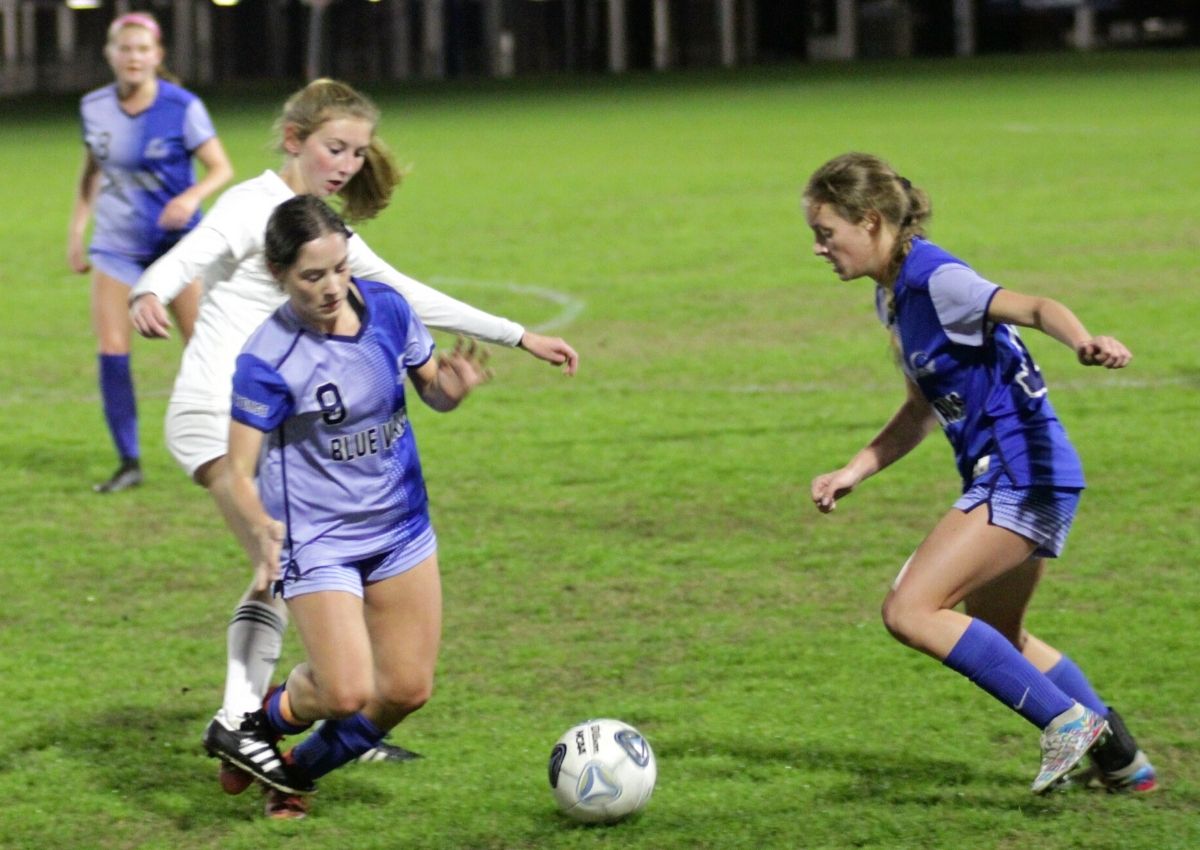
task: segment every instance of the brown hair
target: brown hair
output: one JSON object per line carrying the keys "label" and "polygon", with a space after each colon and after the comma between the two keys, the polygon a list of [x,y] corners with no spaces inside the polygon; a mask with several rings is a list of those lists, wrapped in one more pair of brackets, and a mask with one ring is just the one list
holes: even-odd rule
{"label": "brown hair", "polygon": [[278,205],[272,213],[266,225],[264,255],[269,269],[278,281],[296,262],[303,245],[331,233],[338,233],[348,239],[351,234],[341,217],[322,200],[312,194],[296,195]]}
{"label": "brown hair", "polygon": [[393,192],[403,179],[404,173],[384,143],[375,133],[381,114],[372,101],[346,84],[325,77],[313,81],[293,94],[286,102],[275,124],[278,146],[282,151],[286,128],[292,127],[298,140],[303,141],[329,120],[348,117],[362,119],[371,125],[372,135],[362,168],[339,191],[343,217],[352,222],[373,218],[386,208]]}
{"label": "brown hair", "polygon": [[892,259],[892,272],[896,271],[911,247],[912,238],[925,236],[925,223],[932,217],[932,207],[927,193],[896,172],[887,162],[870,154],[851,152],[831,159],[814,172],[804,188],[803,197],[807,204],[828,204],[842,218],[857,224],[873,211],[897,229],[896,252]]}

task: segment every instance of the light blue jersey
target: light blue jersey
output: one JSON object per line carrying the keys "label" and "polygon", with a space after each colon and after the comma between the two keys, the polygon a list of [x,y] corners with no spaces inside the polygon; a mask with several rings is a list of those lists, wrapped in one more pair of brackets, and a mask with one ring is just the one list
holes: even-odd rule
{"label": "light blue jersey", "polygon": [[354,279],[362,298],[362,325],[354,338],[316,333],[300,323],[289,303],[283,305],[250,337],[239,355],[233,380],[232,419],[266,433],[258,480],[260,497],[267,512],[288,527],[280,563],[287,569],[300,570],[361,558],[418,541],[430,531],[426,492],[415,441],[406,413],[404,383],[408,369],[420,366],[433,355],[433,339],[401,295],[384,284]]}
{"label": "light blue jersey", "polygon": [[102,174],[94,209],[94,228],[90,249],[93,254],[110,255],[143,268],[163,254],[199,221],[199,211],[184,229],[166,232],[156,224],[163,209],[170,200],[195,184],[192,156],[195,150],[217,134],[202,101],[195,95],[164,80],[158,80],[156,101],[143,112],[132,116],[121,110],[115,82],[89,93],[80,101],[83,139]]}
{"label": "light blue jersey", "polygon": [[961,261],[925,239],[915,239],[896,280],[890,316],[885,291],[877,291],[877,307],[882,321],[899,337],[904,370],[932,406],[954,451],[964,487],[996,480],[1003,473],[1012,487],[1042,486],[1083,489],[1085,483],[1080,461],[1050,402],[1041,372],[1013,326],[987,322],[987,309],[999,287],[981,277]]}

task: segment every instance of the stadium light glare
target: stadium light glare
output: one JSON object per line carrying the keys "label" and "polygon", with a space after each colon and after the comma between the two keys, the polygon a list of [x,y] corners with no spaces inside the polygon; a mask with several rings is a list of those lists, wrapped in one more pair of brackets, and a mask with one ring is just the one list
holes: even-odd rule
{"label": "stadium light glare", "polygon": [[69,9],[76,10],[84,10],[95,9],[100,6],[100,0],[66,0],[66,5]]}
{"label": "stadium light glare", "polygon": [[241,0],[212,0],[213,4],[219,7],[230,7],[238,5]]}

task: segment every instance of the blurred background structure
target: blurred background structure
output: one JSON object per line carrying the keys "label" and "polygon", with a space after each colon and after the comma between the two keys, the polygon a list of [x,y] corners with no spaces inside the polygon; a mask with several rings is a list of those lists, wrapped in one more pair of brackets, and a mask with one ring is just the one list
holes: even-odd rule
{"label": "blurred background structure", "polygon": [[733,67],[753,64],[1070,49],[1084,50],[1155,45],[1200,45],[1199,0],[240,0],[0,0],[0,94],[84,90],[112,79],[102,55],[106,26],[119,13],[150,10],[163,25],[170,67],[191,85],[206,86],[262,79],[294,79],[330,74],[359,84],[393,80],[666,70],[684,67]]}

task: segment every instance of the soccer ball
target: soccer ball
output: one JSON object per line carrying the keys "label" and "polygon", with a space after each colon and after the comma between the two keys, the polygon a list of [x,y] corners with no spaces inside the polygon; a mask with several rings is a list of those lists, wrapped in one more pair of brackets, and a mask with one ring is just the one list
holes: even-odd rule
{"label": "soccer ball", "polygon": [[615,719],[595,719],[573,726],[562,735],[553,748],[549,762],[549,781],[559,808],[572,819],[585,823],[612,823],[643,809],[654,790],[657,774],[656,760],[648,742],[634,727]]}

